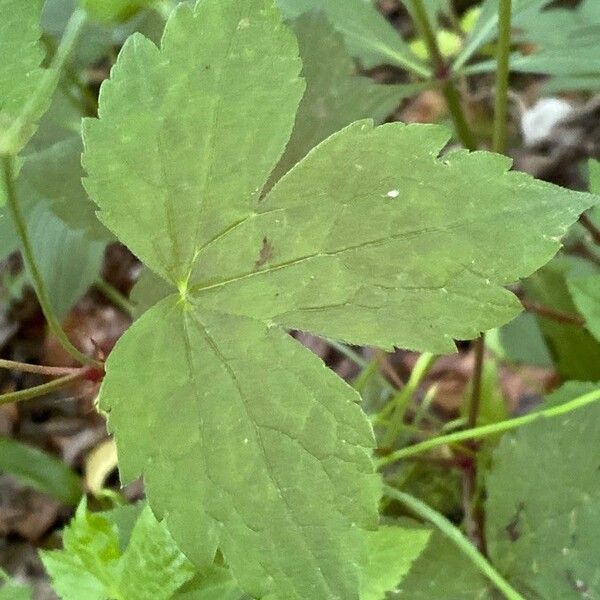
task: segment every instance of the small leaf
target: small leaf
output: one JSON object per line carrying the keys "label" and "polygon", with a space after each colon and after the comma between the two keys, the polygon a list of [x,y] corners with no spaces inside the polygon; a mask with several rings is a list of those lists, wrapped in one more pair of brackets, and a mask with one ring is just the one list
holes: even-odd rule
{"label": "small leaf", "polygon": [[[489,553],[495,564],[526,597],[577,599],[596,596],[600,591],[600,569],[597,558],[600,549],[597,533],[600,527],[600,480],[598,476],[600,453],[594,441],[600,439],[600,405],[594,404],[569,413],[557,420],[539,420],[515,432],[504,436],[494,455],[493,467],[487,479],[486,521]],[[599,387],[588,384],[570,384],[571,399]],[[561,391],[561,400],[567,399]]]}
{"label": "small leaf", "polygon": [[0,437],[0,471],[11,474],[27,485],[31,486],[40,491],[48,494],[66,504],[77,504],[81,498],[82,490],[78,476],[62,461],[31,446],[25,445],[8,438]]}
{"label": "small leaf", "polygon": [[334,27],[343,35],[351,55],[360,59],[367,69],[383,63],[403,67],[426,76],[429,70],[425,64],[412,53],[409,46],[370,1],[360,0],[278,0],[283,12],[288,19],[293,19],[304,13],[311,11],[323,11]]}
{"label": "small leaf", "polygon": [[121,558],[119,589],[121,597],[129,599],[140,598],[152,598],[158,600],[169,600],[175,591],[193,576],[194,570],[191,564],[180,551],[173,540],[164,523],[158,523],[148,506],[142,512],[134,527],[126,551]]}
{"label": "small leaf", "polygon": [[[566,378],[585,380],[592,380],[600,378],[600,344],[587,331],[577,324],[564,323],[538,315],[537,319],[560,374]],[[524,289],[528,298],[543,305],[568,314],[577,314],[577,310],[568,287],[568,280],[595,276],[597,270],[591,262],[570,256],[561,256],[549,263],[524,282]]]}
{"label": "small leaf", "polygon": [[298,109],[295,125],[284,155],[271,176],[271,182],[275,182],[311,150],[330,135],[358,119],[370,117],[377,122],[383,121],[400,103],[402,99],[424,89],[424,84],[377,85],[369,78],[358,76],[354,63],[346,51],[341,34],[335,31],[321,12],[303,14],[291,24],[298,39],[303,66],[302,75],[306,81],[306,91]]}
{"label": "small leaf", "polygon": [[419,556],[428,544],[431,533],[428,529],[383,525],[376,531],[367,533],[367,539],[369,558],[362,577],[360,600],[382,600],[385,596],[385,592],[391,591],[398,587],[400,583],[409,570],[412,564]]}
{"label": "small leaf", "polygon": [[52,579],[53,587],[64,600],[104,600],[108,597],[113,597],[118,574],[119,561],[121,553],[117,528],[105,517],[99,513],[91,513],[87,511],[86,502],[82,501],[77,510],[75,517],[63,532],[63,540],[64,550],[48,551],[40,552],[41,559]]}
{"label": "small leaf", "polygon": [[4,581],[4,585],[0,589],[0,600],[32,600],[33,596],[33,591],[31,587],[27,585],[22,585],[11,579],[9,575],[4,570],[0,569],[0,581]]}
{"label": "small leaf", "polygon": [[92,18],[102,22],[123,21],[129,18],[142,8],[151,5],[154,0],[79,0],[82,7],[89,13]]}
{"label": "small leaf", "polygon": [[102,513],[90,513],[82,501],[74,518],[63,532],[64,551],[41,551],[41,558],[52,579],[53,586],[64,600],[106,600],[106,598],[122,600],[169,600],[180,586],[191,578],[194,572],[190,563],[175,545],[165,525],[157,521],[148,507],[142,509],[140,505],[126,506]]}
{"label": "small leaf", "polygon": [[573,301],[579,311],[585,319],[587,329],[595,336],[596,340],[600,341],[600,273],[585,277],[570,277],[567,282]]}

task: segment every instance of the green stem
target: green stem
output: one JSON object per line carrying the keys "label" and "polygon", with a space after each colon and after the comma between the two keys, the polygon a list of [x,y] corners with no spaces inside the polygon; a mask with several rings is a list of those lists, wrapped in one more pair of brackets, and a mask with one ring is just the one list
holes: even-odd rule
{"label": "green stem", "polygon": [[0,368],[36,374],[51,376],[63,376],[78,373],[81,368],[44,366],[3,359],[0,359]]}
{"label": "green stem", "polygon": [[495,111],[494,122],[493,145],[493,151],[500,153],[504,153],[506,148],[507,126],[508,98],[509,66],[509,61],[511,37],[511,22],[512,0],[498,0],[499,4],[499,35],[497,49],[497,65]]}
{"label": "green stem", "polygon": [[96,288],[109,300],[116,306],[129,316],[133,315],[135,311],[135,304],[118,291],[116,288],[109,284],[101,278],[98,278],[95,283]]}
{"label": "green stem", "polygon": [[442,55],[433,29],[426,10],[422,0],[411,0],[413,18],[416,26],[427,47],[429,56],[434,66],[437,78],[442,81],[441,89],[444,96],[459,139],[468,150],[476,150],[476,142],[463,111],[460,96],[453,81],[449,76],[451,72]]}
{"label": "green stem", "polygon": [[47,383],[36,386],[26,389],[0,395],[0,405],[28,400],[48,394],[66,387],[72,383],[85,377],[89,371],[89,368],[78,369],[78,372],[56,379]]}
{"label": "green stem", "polygon": [[502,592],[508,600],[525,600],[523,596],[517,592],[472,544],[460,531],[460,530],[441,514],[431,508],[420,500],[408,494],[399,491],[386,485],[384,491],[385,495],[399,502],[424,520],[429,522],[436,527],[464,553],[486,578],[490,580],[498,590]]}
{"label": "green stem", "polygon": [[515,429],[543,418],[554,418],[596,402],[600,400],[600,390],[595,390],[563,404],[539,411],[534,412],[518,417],[495,423],[436,437],[393,452],[386,456],[379,459],[378,464],[379,468],[392,463],[442,446],[470,440],[484,438]]}
{"label": "green stem", "polygon": [[33,282],[40,305],[50,328],[65,351],[82,364],[95,366],[101,368],[101,364],[84,354],[71,343],[54,313],[43,279],[38,269],[23,213],[18,201],[14,182],[13,159],[9,156],[2,156],[2,162],[4,183],[6,192],[6,200],[9,212],[13,221],[21,243],[21,251],[28,270]]}
{"label": "green stem", "polygon": [[15,118],[7,132],[3,137],[0,152],[9,155],[15,155],[19,152],[31,133],[35,123],[44,112],[60,77],[62,71],[79,38],[86,21],[86,12],[78,8],[72,15],[68,22],[60,43],[48,67],[45,71],[37,87],[23,108],[20,114]]}
{"label": "green stem", "polygon": [[393,411],[384,437],[382,443],[383,448],[391,448],[403,429],[405,413],[417,389],[433,365],[437,357],[429,353],[423,353],[417,361],[405,386],[394,395],[383,412],[382,417]]}

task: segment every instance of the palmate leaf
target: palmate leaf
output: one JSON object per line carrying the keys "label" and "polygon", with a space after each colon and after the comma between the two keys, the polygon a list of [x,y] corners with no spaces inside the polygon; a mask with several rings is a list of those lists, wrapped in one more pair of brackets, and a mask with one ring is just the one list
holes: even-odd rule
{"label": "palmate leaf", "polygon": [[138,34],[127,42],[100,97],[100,119],[85,123],[87,189],[100,208],[100,219],[174,290],[141,317],[119,342],[108,360],[100,400],[116,436],[122,478],[127,481],[143,473],[151,506],[166,522],[183,551],[200,567],[210,566],[218,546],[241,587],[254,596],[290,600],[357,599],[366,542],[363,529],[376,525],[379,484],[368,453],[373,442],[370,425],[357,405],[358,395],[282,329],[294,326],[351,341],[445,351],[453,348],[452,337],[468,337],[507,321],[520,310],[517,300],[500,286],[534,271],[557,251],[561,234],[594,199],[588,195],[565,191],[508,170],[509,160],[491,154],[459,152],[437,159],[449,136],[442,128],[394,124],[374,129],[370,122],[358,122],[323,142],[263,196],[262,188],[284,151],[302,92],[297,45],[270,0],[203,0],[194,7],[180,6],[169,20],[160,50]]}
{"label": "palmate leaf", "polygon": [[[527,598],[560,599],[596,598],[600,592],[600,570],[597,559],[600,549],[597,532],[600,527],[600,479],[598,472],[600,453],[597,442],[600,436],[600,407],[595,404],[567,414],[557,420],[542,419],[504,437],[494,454],[492,470],[487,477],[486,526],[490,557],[496,566]],[[597,389],[599,384],[572,382],[546,399],[551,404],[563,402]]]}

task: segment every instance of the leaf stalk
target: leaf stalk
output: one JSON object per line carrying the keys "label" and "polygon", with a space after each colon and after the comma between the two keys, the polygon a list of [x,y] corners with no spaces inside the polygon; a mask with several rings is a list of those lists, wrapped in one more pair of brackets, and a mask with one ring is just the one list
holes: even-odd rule
{"label": "leaf stalk", "polygon": [[540,419],[557,417],[591,404],[600,401],[600,390],[595,390],[563,404],[491,424],[451,433],[433,438],[393,452],[377,461],[378,469],[398,461],[445,445],[449,445],[470,440],[479,439],[516,429]]}
{"label": "leaf stalk", "polygon": [[458,528],[442,515],[417,498],[388,486],[384,486],[384,494],[390,498],[399,502],[419,517],[435,526],[463,552],[487,579],[491,581],[498,590],[502,592],[507,600],[526,600],[509,583],[488,561],[477,549],[461,532]]}

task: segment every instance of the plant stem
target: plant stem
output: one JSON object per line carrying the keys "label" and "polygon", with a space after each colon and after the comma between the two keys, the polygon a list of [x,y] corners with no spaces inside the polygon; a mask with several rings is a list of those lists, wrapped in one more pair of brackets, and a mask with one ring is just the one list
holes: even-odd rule
{"label": "plant stem", "polygon": [[549,307],[537,303],[523,298],[520,298],[521,303],[525,310],[543,317],[562,323],[575,325],[581,327],[585,325],[585,319],[578,315],[565,312]]}
{"label": "plant stem", "polygon": [[395,394],[386,407],[385,412],[386,415],[393,410],[382,444],[384,448],[391,448],[401,432],[404,424],[404,419],[406,411],[418,387],[433,365],[437,357],[429,353],[423,353],[418,359],[413,368],[408,381],[404,387]]}
{"label": "plant stem", "polygon": [[79,38],[87,18],[84,10],[76,8],[67,24],[62,39],[48,67],[41,78],[39,83],[20,113],[14,120],[8,130],[2,137],[1,152],[7,155],[15,155],[21,150],[28,133],[34,125],[36,120],[45,112],[45,108],[50,101],[52,93],[58,82],[62,71]]}
{"label": "plant stem", "polygon": [[416,26],[427,47],[429,56],[434,66],[436,77],[442,81],[441,89],[444,96],[459,139],[464,146],[470,150],[476,149],[476,143],[463,111],[460,96],[450,76],[450,70],[442,55],[433,29],[426,10],[422,0],[411,0],[412,8],[412,15]]}
{"label": "plant stem", "polygon": [[109,300],[126,314],[132,316],[135,311],[135,304],[127,298],[116,289],[101,278],[98,278],[95,282],[96,288]]}
{"label": "plant stem", "polygon": [[[470,443],[467,448],[473,453],[473,458],[469,460],[468,466],[463,470],[462,483],[464,518],[464,525],[470,540],[485,555],[484,515],[477,501],[477,447],[474,443]],[[474,344],[475,361],[474,365],[471,390],[467,410],[467,427],[472,430],[477,424],[481,402],[481,393],[485,347],[485,334],[481,333]]]}
{"label": "plant stem", "polygon": [[600,245],[600,231],[586,213],[583,213],[579,218],[580,224],[587,230],[591,237],[595,245]]}
{"label": "plant stem", "polygon": [[37,365],[4,359],[0,359],[0,368],[49,376],[62,376],[79,373],[81,369],[79,368],[65,367],[57,367]]}
{"label": "plant stem", "polygon": [[14,182],[13,159],[9,156],[2,156],[2,168],[8,209],[15,226],[21,245],[22,254],[33,282],[41,308],[50,328],[65,351],[82,364],[95,366],[101,368],[101,364],[84,354],[71,343],[53,312],[48,294],[42,277],[38,269],[27,229],[26,222],[18,201]]}
{"label": "plant stem", "polygon": [[509,65],[509,60],[511,37],[511,22],[512,0],[498,0],[499,4],[499,33],[497,51],[496,95],[495,104],[494,126],[493,141],[493,151],[499,153],[504,153],[506,149],[507,125],[508,97]]}
{"label": "plant stem", "polygon": [[486,578],[490,580],[498,590],[502,592],[508,600],[525,600],[494,568],[487,560],[451,522],[442,515],[417,498],[385,485],[384,490],[385,495],[399,502],[424,520],[435,526],[465,554]]}
{"label": "plant stem", "polygon": [[77,372],[34,387],[5,394],[0,395],[0,405],[28,400],[45,395],[49,393],[66,387],[72,383],[85,377],[90,372],[90,368],[81,368]]}
{"label": "plant stem", "polygon": [[595,390],[558,406],[554,406],[540,411],[536,411],[522,416],[491,424],[455,432],[445,435],[436,437],[393,452],[377,461],[379,468],[403,459],[443,446],[475,439],[479,439],[512,430],[531,423],[539,419],[552,418],[563,415],[593,403],[600,401],[600,390]]}

